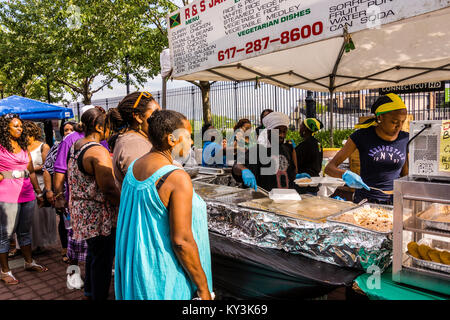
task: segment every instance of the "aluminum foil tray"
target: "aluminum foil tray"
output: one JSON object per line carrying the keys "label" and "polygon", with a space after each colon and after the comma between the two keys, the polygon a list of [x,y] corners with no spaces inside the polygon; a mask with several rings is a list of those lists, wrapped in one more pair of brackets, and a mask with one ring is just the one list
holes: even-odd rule
{"label": "aluminum foil tray", "polygon": [[433,203],[432,205],[425,210],[417,214],[417,219],[423,222],[424,226],[430,228],[442,230],[446,231],[450,231],[450,222],[436,221],[435,219],[439,218],[442,214],[441,212],[445,209],[450,208],[450,205],[446,205],[437,203]]}
{"label": "aluminum foil tray", "polygon": [[225,203],[234,204],[238,204],[243,202],[255,200],[256,199],[267,198],[267,196],[260,192],[256,192],[252,189],[244,189],[240,192],[216,197],[215,198],[216,201],[220,201]]}
{"label": "aluminum foil tray", "polygon": [[218,196],[221,196],[234,193],[242,192],[242,189],[231,187],[219,185],[209,184],[197,181],[192,181],[195,192],[204,199],[213,199]]}
{"label": "aluminum foil tray", "polygon": [[199,169],[199,173],[202,174],[219,175],[224,174],[225,172],[223,169],[217,168],[204,167],[200,166]]}
{"label": "aluminum foil tray", "polygon": [[412,259],[413,264],[417,267],[431,269],[437,271],[439,271],[445,273],[450,274],[450,265],[448,265],[426,260],[418,259],[409,254],[409,252],[406,252],[406,255]]}
{"label": "aluminum foil tray", "polygon": [[209,176],[205,176],[204,175],[202,179],[197,179],[197,181],[212,184],[227,186],[236,187],[241,187],[242,183],[237,182],[232,176],[231,174],[224,174],[226,175]]}
{"label": "aluminum foil tray", "polygon": [[325,197],[305,195],[301,195],[302,200],[296,201],[292,201],[283,203],[275,202],[268,198],[257,199],[240,203],[239,206],[272,212],[282,215],[305,220],[321,223],[326,222],[326,218],[340,213],[356,207],[357,205],[351,202],[343,201]]}
{"label": "aluminum foil tray", "polygon": [[[318,223],[277,214],[272,212],[238,206],[236,204],[213,200],[207,200],[208,220],[208,226],[210,230],[239,241],[260,247],[278,249],[294,254],[300,254],[315,260],[340,266],[365,270],[372,265],[376,265],[383,271],[392,263],[392,233],[388,235],[370,232],[353,226],[327,222],[323,223]],[[237,199],[238,194],[228,195],[231,199]]]}
{"label": "aluminum foil tray", "polygon": [[[359,208],[353,208],[351,209],[338,214],[327,218],[327,221],[339,224],[352,226],[352,227],[364,230],[364,232],[370,232],[378,234],[386,235],[390,235],[393,231],[392,230],[388,231],[379,231],[367,228],[364,227],[359,225],[347,222],[345,222],[337,220],[339,217],[345,214],[351,213],[360,209],[362,207],[357,207]],[[393,213],[393,206],[383,205],[373,204],[369,204],[367,203],[362,206],[363,207],[369,206],[371,208],[381,208],[389,210]]]}

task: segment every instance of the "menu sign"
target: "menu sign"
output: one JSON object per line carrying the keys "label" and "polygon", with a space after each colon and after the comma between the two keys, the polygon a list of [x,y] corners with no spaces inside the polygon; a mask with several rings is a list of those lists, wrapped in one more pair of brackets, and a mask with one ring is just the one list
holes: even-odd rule
{"label": "menu sign", "polygon": [[448,172],[450,172],[450,120],[442,120],[441,132],[440,139],[440,145],[439,166],[439,171]]}
{"label": "menu sign", "polygon": [[336,0],[197,0],[167,16],[169,42],[174,78],[206,69],[244,60],[248,58],[335,37],[342,37],[345,28],[350,33],[369,28],[377,28],[382,25],[435,10],[447,6],[446,1],[434,0],[354,0],[350,1]]}

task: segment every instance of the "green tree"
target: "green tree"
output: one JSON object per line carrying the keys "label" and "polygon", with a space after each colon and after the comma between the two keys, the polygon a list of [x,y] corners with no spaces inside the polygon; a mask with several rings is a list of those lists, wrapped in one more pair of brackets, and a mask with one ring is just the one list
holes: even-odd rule
{"label": "green tree", "polygon": [[[111,83],[115,79],[120,83],[126,83],[125,74],[127,70],[131,76],[131,84],[137,86],[146,82],[148,78],[156,76],[159,72],[159,52],[168,45],[164,22],[158,18],[173,10],[174,6],[170,2],[162,1],[113,0],[95,1],[75,0],[71,1],[57,0],[12,0],[7,3],[0,1],[0,64],[7,76],[20,74],[16,71],[21,68],[21,78],[16,76],[14,81],[24,83],[35,77],[50,77],[52,82],[65,87],[75,96],[81,95],[85,104],[90,104],[92,96],[105,87],[111,88]],[[93,84],[95,79],[101,79],[101,84],[94,89]],[[128,70],[125,61],[127,56],[129,61]]]}

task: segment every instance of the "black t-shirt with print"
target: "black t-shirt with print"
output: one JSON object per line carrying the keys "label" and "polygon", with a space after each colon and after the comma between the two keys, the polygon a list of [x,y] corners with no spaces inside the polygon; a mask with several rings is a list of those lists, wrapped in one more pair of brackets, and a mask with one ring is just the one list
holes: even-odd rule
{"label": "black t-shirt with print", "polygon": [[[269,191],[275,188],[289,187],[290,189],[294,189],[294,182],[296,174],[295,165],[292,158],[293,147],[282,143],[279,147],[279,152],[272,155],[272,148],[267,148],[259,144],[246,151],[245,156],[245,163],[242,164],[251,171],[255,176],[257,183],[257,185]],[[242,182],[242,176],[236,176],[233,172],[233,176],[238,182]]]}
{"label": "black t-shirt with print", "polygon": [[[369,128],[357,130],[350,137],[355,144],[360,154],[360,175],[363,181],[370,187],[375,187],[384,190],[393,190],[393,184],[394,180],[400,178],[401,171],[406,161],[407,155],[407,144],[409,140],[409,134],[401,130],[396,141],[386,141],[382,139],[376,134],[375,127],[369,127]],[[355,202],[367,198],[371,201],[372,200],[383,202],[386,201],[392,201],[392,195],[390,196],[375,190],[368,191],[364,189],[356,189],[355,194]]]}

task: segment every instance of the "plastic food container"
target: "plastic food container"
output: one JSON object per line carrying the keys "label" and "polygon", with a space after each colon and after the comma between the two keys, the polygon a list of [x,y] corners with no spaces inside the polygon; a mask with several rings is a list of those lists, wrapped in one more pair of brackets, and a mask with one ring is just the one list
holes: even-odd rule
{"label": "plastic food container", "polygon": [[297,201],[302,200],[300,196],[295,189],[275,189],[277,188],[273,189],[269,192],[269,198],[276,203],[288,201]]}

